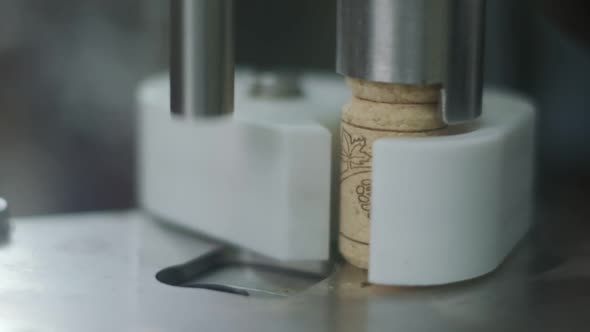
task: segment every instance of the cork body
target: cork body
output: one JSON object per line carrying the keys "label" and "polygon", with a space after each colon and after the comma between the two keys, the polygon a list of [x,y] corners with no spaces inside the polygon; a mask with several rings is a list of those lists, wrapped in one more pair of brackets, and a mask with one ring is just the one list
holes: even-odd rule
{"label": "cork body", "polygon": [[341,185],[339,250],[347,261],[360,268],[368,269],[370,234],[372,147],[374,142],[380,138],[418,136],[437,136],[446,134],[446,126],[442,120],[438,110],[439,95],[440,87],[435,85],[419,86],[369,82],[348,78],[348,83],[353,93],[352,99],[343,107],[341,137],[342,146],[341,159]]}

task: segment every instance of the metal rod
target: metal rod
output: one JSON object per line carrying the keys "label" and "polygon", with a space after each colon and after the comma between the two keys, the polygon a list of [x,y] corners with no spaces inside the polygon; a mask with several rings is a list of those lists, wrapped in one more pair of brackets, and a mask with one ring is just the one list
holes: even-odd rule
{"label": "metal rod", "polygon": [[173,114],[187,116],[217,116],[233,111],[234,78],[233,0],[171,0],[171,57],[170,66],[171,98],[171,110]]}
{"label": "metal rod", "polygon": [[442,108],[443,120],[449,124],[465,122],[480,117],[482,110],[483,74],[485,19],[485,0],[452,0],[450,9],[449,45],[447,59],[447,73],[444,83]]}
{"label": "metal rod", "polygon": [[8,205],[7,201],[0,197],[0,247],[4,244],[9,240],[10,236],[10,225]]}

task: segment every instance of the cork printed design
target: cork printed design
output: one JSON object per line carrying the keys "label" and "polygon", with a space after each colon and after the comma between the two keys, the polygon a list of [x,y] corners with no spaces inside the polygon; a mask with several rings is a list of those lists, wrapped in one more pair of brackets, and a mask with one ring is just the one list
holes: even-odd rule
{"label": "cork printed design", "polygon": [[373,144],[383,138],[441,136],[446,134],[446,127],[439,113],[438,101],[441,87],[437,85],[425,86],[413,86],[348,80],[353,92],[353,98],[342,108],[341,127],[341,147],[340,210],[339,249],[345,259],[353,265],[363,269],[368,269],[371,234],[371,221],[372,185]]}
{"label": "cork printed design", "polygon": [[360,183],[356,188],[356,192],[359,204],[363,212],[367,218],[370,218],[371,202],[371,179],[363,179]]}
{"label": "cork printed design", "polygon": [[366,151],[367,147],[367,139],[362,136],[354,136],[345,129],[343,128],[341,132],[342,136],[341,166],[342,168],[341,181],[343,181],[350,177],[360,173],[370,172],[372,158],[371,154]]}

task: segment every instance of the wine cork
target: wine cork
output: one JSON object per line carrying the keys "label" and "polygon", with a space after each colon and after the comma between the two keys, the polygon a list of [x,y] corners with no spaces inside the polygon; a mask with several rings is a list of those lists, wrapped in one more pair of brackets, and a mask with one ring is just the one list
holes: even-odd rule
{"label": "wine cork", "polygon": [[441,85],[411,85],[387,83],[367,81],[351,78],[346,79],[347,84],[352,91],[354,96],[360,99],[382,103],[399,104],[439,104]]}
{"label": "wine cork", "polygon": [[367,269],[369,256],[372,161],[373,157],[372,150],[373,143],[378,139],[390,137],[440,136],[446,134],[446,126],[442,120],[438,107],[440,85],[415,86],[370,82],[353,79],[347,79],[353,94],[352,100],[343,107],[341,137],[342,146],[341,159],[341,182],[339,250],[347,261],[360,268]]}

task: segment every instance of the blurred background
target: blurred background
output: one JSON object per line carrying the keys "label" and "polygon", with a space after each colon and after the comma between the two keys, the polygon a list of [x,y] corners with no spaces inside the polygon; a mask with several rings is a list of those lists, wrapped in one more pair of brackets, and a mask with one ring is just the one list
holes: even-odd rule
{"label": "blurred background", "polygon": [[[153,74],[168,70],[168,1],[157,0],[0,0],[0,196],[7,197],[14,215],[26,215],[133,207],[135,203],[135,91],[139,82]],[[557,7],[545,6],[538,0],[489,0],[488,5],[486,84],[516,90],[533,98],[540,109],[539,128],[539,190],[541,202],[563,201],[567,210],[574,205],[586,210],[590,177],[590,87],[587,82],[590,72],[590,49],[583,46],[584,37],[570,32],[579,30],[586,16],[571,18],[571,12],[561,11],[569,1],[556,2]],[[263,68],[286,67],[328,71],[334,67],[335,27],[335,0],[237,0],[237,55],[239,64]]]}

